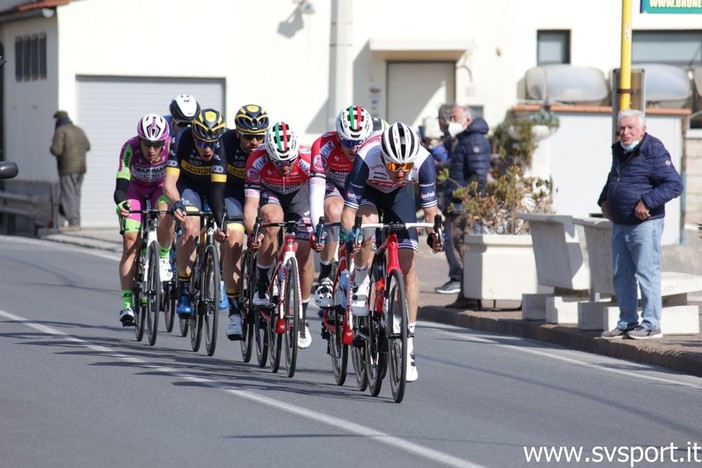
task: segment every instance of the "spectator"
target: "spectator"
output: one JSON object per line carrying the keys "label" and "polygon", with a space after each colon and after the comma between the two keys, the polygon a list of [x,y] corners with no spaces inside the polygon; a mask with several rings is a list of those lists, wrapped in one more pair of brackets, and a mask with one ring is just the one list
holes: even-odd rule
{"label": "spectator", "polygon": [[450,137],[456,137],[456,142],[449,156],[449,175],[444,192],[446,206],[444,207],[445,223],[445,230],[449,238],[449,244],[446,249],[446,254],[449,265],[449,281],[434,290],[441,294],[458,294],[457,300],[448,307],[463,308],[475,307],[476,302],[463,297],[463,236],[467,228],[460,199],[453,196],[454,190],[470,185],[473,180],[477,180],[481,193],[485,189],[490,168],[491,146],[487,136],[489,129],[487,122],[480,117],[473,119],[470,109],[466,106],[454,105],[451,110],[447,130]]}
{"label": "spectator", "polygon": [[[683,187],[681,177],[672,164],[670,155],[660,140],[646,133],[645,114],[638,110],[622,110],[618,116],[618,133],[620,141],[612,145],[612,166],[598,201],[604,216],[612,221],[612,240],[613,284],[620,312],[616,328],[602,333],[602,338],[611,339],[627,337],[640,340],[662,338],[660,324],[662,304],[660,266],[661,251],[660,246],[664,225],[665,203],[681,195]],[[642,311],[640,324],[638,318],[638,293],[639,288],[641,292]]]}
{"label": "spectator", "polygon": [[70,231],[80,230],[81,222],[80,209],[82,184],[86,170],[86,152],[90,150],[90,143],[84,131],[72,122],[68,116],[67,112],[59,110],[54,114],[55,124],[55,130],[50,151],[57,159],[60,188],[59,210],[68,222],[67,226],[60,226],[59,230]]}

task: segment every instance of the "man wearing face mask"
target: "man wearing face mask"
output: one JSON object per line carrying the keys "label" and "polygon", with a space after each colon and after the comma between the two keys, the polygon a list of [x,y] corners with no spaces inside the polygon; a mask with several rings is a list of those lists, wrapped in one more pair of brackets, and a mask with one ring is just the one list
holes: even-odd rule
{"label": "man wearing face mask", "polygon": [[449,156],[449,178],[446,183],[445,194],[445,231],[450,237],[449,245],[446,249],[446,254],[449,265],[449,281],[442,286],[435,289],[436,293],[445,294],[459,293],[457,300],[448,307],[461,308],[475,307],[476,301],[466,299],[463,295],[463,236],[466,230],[465,219],[460,217],[463,207],[459,198],[453,196],[453,192],[459,188],[469,186],[473,180],[477,181],[480,192],[484,191],[487,184],[487,179],[490,168],[491,146],[487,137],[489,126],[483,118],[473,118],[469,106],[454,105],[450,112],[447,130],[450,136],[455,138],[456,142]]}
{"label": "man wearing face mask", "polygon": [[[613,284],[620,311],[617,327],[601,334],[604,339],[614,339],[626,337],[639,340],[662,338],[660,324],[662,304],[660,266],[660,244],[664,227],[665,203],[681,195],[683,188],[681,176],[673,166],[670,155],[660,140],[646,133],[645,114],[638,110],[622,110],[618,116],[618,134],[620,140],[612,145],[612,166],[598,201],[604,216],[612,221],[612,240]],[[640,288],[641,294],[642,314],[639,323],[637,293]]]}

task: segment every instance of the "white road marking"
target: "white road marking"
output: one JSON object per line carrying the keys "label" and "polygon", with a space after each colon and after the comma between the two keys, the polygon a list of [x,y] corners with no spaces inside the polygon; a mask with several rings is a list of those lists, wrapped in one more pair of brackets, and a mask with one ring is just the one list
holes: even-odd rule
{"label": "white road marking", "polygon": [[229,386],[218,381],[192,375],[166,366],[154,365],[136,357],[130,356],[109,347],[94,344],[84,340],[62,332],[51,327],[34,322],[0,309],[0,316],[19,323],[42,333],[63,339],[68,342],[80,344],[88,349],[126,362],[138,364],[145,368],[151,369],[218,390],[251,401],[314,421],[319,423],[326,424],[340,430],[371,439],[375,441],[447,466],[467,468],[481,468],[481,465],[443,453],[365,426],[333,416],[312,410],[286,402],[276,400],[245,390],[234,389]]}

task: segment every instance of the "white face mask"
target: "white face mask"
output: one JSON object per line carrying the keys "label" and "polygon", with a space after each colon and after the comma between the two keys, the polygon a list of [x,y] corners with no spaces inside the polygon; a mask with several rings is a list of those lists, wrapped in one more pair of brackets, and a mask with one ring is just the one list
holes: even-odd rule
{"label": "white face mask", "polygon": [[464,130],[464,128],[462,124],[457,122],[450,122],[448,126],[448,131],[451,136],[454,137],[460,133]]}
{"label": "white face mask", "polygon": [[632,144],[627,145],[620,141],[620,146],[627,152],[629,152],[635,149],[635,147],[641,142],[637,140],[631,143]]}

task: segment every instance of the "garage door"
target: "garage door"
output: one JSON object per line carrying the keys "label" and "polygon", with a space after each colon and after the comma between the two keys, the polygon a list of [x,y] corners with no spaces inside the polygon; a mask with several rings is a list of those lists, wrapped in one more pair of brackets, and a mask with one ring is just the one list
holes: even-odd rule
{"label": "garage door", "polygon": [[85,178],[81,203],[82,225],[86,227],[117,227],[118,223],[114,210],[113,193],[120,149],[125,141],[136,134],[136,126],[140,117],[151,112],[167,114],[169,104],[174,96],[184,93],[192,94],[200,102],[201,106],[223,109],[225,88],[223,80],[204,80],[128,77],[91,77],[78,77],[77,83],[78,97],[78,109],[77,122],[86,132],[91,142],[91,148],[87,160],[88,168]]}
{"label": "garage door", "polygon": [[439,107],[443,104],[455,101],[455,62],[388,62],[388,121],[392,122],[401,121],[416,129],[423,124],[424,117],[437,117]]}

